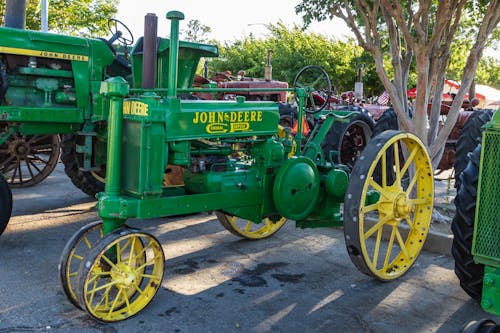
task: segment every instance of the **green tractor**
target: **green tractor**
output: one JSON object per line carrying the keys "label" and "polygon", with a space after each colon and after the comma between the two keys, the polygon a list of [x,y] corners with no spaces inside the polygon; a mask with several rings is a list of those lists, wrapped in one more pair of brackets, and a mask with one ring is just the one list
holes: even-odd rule
{"label": "green tractor", "polygon": [[[141,58],[131,62],[133,75],[141,78],[142,59],[154,59],[148,63],[158,64],[153,87],[145,88],[132,84],[122,77],[113,77],[101,83],[99,96],[107,122],[105,191],[98,194],[97,210],[101,220],[85,226],[74,234],[67,243],[61,256],[59,270],[62,287],[69,301],[98,321],[114,322],[126,319],[137,314],[151,302],[162,283],[165,261],[162,246],[152,234],[139,229],[128,227],[126,223],[129,218],[146,219],[213,210],[222,225],[239,237],[261,239],[273,235],[289,220],[293,220],[298,228],[344,226],[345,242],[351,260],[360,271],[381,281],[389,281],[404,275],[415,262],[423,246],[432,217],[434,186],[432,166],[425,148],[420,140],[413,135],[396,131],[386,131],[371,140],[352,166],[338,162],[339,152],[335,146],[326,144],[334,124],[347,123],[360,112],[355,110],[330,110],[313,106],[314,79],[292,88],[275,88],[296,95],[297,105],[296,119],[304,120],[307,106],[316,120],[312,129],[306,133],[302,130],[305,123],[298,120],[296,131],[280,124],[280,111],[278,103],[271,101],[247,101],[243,95],[227,101],[184,98],[194,93],[221,93],[217,88],[192,88],[184,86],[182,82],[191,82],[201,54],[213,54],[217,52],[203,44],[179,42],[179,23],[185,16],[174,10],[166,15],[171,22],[170,40],[160,38],[157,45],[168,45],[166,49],[136,46],[132,49],[142,49]],[[173,185],[165,182],[165,166],[182,168],[182,182]],[[259,89],[235,88],[234,93],[244,91],[250,95]]]}
{"label": "green tractor", "polygon": [[500,216],[498,212],[500,197],[500,182],[497,173],[500,169],[500,112],[496,111],[490,121],[484,125],[482,133],[482,140],[468,156],[469,162],[459,176],[460,181],[455,200],[456,214],[452,223],[452,229],[454,236],[452,251],[455,261],[455,271],[465,292],[480,302],[484,310],[496,315],[500,315]]}

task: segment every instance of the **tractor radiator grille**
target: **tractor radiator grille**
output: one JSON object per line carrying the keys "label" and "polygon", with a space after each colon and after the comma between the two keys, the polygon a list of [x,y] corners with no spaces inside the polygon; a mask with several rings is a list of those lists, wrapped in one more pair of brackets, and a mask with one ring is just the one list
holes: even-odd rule
{"label": "tractor radiator grille", "polygon": [[497,132],[485,130],[483,134],[483,141],[482,145],[483,149],[481,174],[479,179],[478,208],[476,215],[476,223],[474,239],[474,254],[479,261],[490,265],[494,263],[496,267],[500,267],[500,132]]}

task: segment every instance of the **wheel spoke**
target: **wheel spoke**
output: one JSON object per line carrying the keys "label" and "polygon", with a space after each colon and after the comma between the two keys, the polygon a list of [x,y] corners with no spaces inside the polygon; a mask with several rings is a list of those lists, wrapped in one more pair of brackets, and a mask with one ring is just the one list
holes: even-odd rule
{"label": "wheel spoke", "polygon": [[362,212],[360,213],[367,213],[374,210],[378,209],[379,204],[378,202],[373,204],[361,207],[360,211]]}
{"label": "wheel spoke", "polygon": [[114,300],[110,307],[108,314],[108,316],[110,316],[117,305],[118,302],[122,293],[122,289],[120,288],[118,288],[118,292],[115,299]]}
{"label": "wheel spoke", "polygon": [[405,192],[406,195],[409,196],[413,189],[418,179],[418,173],[416,172],[413,176],[408,186],[408,187]]}
{"label": "wheel spoke", "polygon": [[29,163],[28,159],[26,159],[24,160],[29,174],[32,180],[35,176],[34,174]]}
{"label": "wheel spoke", "polygon": [[41,173],[42,172],[38,166],[34,163],[32,159],[29,160],[29,161],[32,166],[36,169],[38,173]]}
{"label": "wheel spoke", "polygon": [[378,228],[377,232],[377,236],[376,238],[374,252],[373,257],[372,266],[375,270],[377,267],[378,256],[380,249],[381,240],[382,234],[382,229],[384,228],[380,227],[382,228]]}
{"label": "wheel spoke", "polygon": [[432,201],[431,199],[419,198],[415,198],[413,199],[407,199],[407,203],[410,204],[417,206],[420,205],[426,205],[432,203]]}
{"label": "wheel spoke", "polygon": [[372,226],[369,230],[364,233],[364,239],[365,241],[372,236],[375,232],[383,227],[393,216],[391,215],[387,215],[382,218]]}
{"label": "wheel spoke", "polygon": [[[114,283],[116,282],[112,281],[111,282],[104,284],[98,287],[96,287],[90,290],[88,290],[88,293],[92,293],[93,294],[98,291],[105,289],[114,285],[116,284]],[[96,278],[101,276],[99,275],[95,277]],[[89,281],[90,283],[90,280]]]}
{"label": "wheel spoke", "polygon": [[389,241],[385,258],[383,268],[387,267],[389,263],[390,257],[392,251],[392,247],[394,242],[395,235],[395,231],[396,227],[394,226],[393,226],[389,240]]}
{"label": "wheel spoke", "polygon": [[252,222],[248,220],[246,226],[244,230],[246,231],[244,232],[249,232],[253,223]]}
{"label": "wheel spoke", "polygon": [[407,260],[408,260],[410,256],[409,255],[404,241],[397,227],[394,227],[395,232],[397,240],[399,244],[401,251],[404,255]]}
{"label": "wheel spoke", "polygon": [[402,169],[401,170],[401,175],[404,175],[410,166],[414,159],[416,155],[419,150],[419,146],[415,146],[408,157]]}
{"label": "wheel spoke", "polygon": [[387,185],[387,151],[385,150],[382,155],[382,166],[381,170],[382,180],[382,187],[384,187],[384,189]]}
{"label": "wheel spoke", "polygon": [[104,253],[102,256],[102,260],[103,259],[112,267],[116,269],[118,269],[115,264],[116,263],[114,263],[108,258],[107,257]]}
{"label": "wheel spoke", "polygon": [[373,189],[379,193],[386,198],[390,198],[391,197],[389,189],[385,187],[385,188],[382,187],[372,179],[369,180],[369,185],[373,187]]}
{"label": "wheel spoke", "polygon": [[133,237],[131,243],[131,249],[129,254],[128,265],[129,266],[131,266],[132,261],[134,253],[133,248],[134,250],[136,239],[136,237]]}
{"label": "wheel spoke", "polygon": [[393,144],[394,156],[395,176],[395,182],[400,182],[401,180],[401,173],[399,155],[399,141],[397,141]]}

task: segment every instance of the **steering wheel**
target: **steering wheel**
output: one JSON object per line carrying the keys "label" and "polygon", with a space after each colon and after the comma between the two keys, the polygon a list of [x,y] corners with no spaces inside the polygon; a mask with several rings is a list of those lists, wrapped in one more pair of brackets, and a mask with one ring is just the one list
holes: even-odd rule
{"label": "steering wheel", "polygon": [[[108,19],[108,31],[113,35],[108,42],[111,44],[117,40],[125,46],[133,45],[134,39],[133,35],[128,27],[122,22],[116,19]],[[122,32],[124,29],[125,33]]]}
{"label": "steering wheel", "polygon": [[292,85],[296,88],[309,88],[311,91],[306,99],[305,111],[309,113],[315,113],[324,109],[328,105],[330,96],[332,95],[332,91],[331,82],[328,75],[322,67],[314,65],[310,65],[301,69],[296,76]]}

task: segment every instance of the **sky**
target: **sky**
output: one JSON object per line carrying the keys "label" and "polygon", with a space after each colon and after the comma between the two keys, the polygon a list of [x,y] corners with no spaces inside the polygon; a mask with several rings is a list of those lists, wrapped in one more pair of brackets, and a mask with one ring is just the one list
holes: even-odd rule
{"label": "sky", "polygon": [[[264,24],[282,22],[291,28],[294,23],[301,25],[302,21],[300,16],[296,15],[294,8],[302,0],[213,0],[207,1],[193,0],[120,0],[116,17],[128,26],[136,38],[143,35],[144,25],[144,16],[148,13],[155,13],[158,17],[158,36],[169,37],[169,23],[165,16],[170,10],[177,10],[184,13],[185,19],[181,24],[180,29],[186,28],[188,22],[193,19],[197,19],[203,24],[211,28],[212,32],[207,37],[222,41],[230,41],[241,38],[251,33],[259,37],[265,36],[267,30]],[[328,36],[333,36],[339,39],[343,39],[350,33],[348,28],[341,20],[318,23],[314,23],[309,30]]]}

